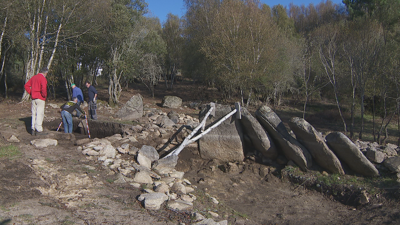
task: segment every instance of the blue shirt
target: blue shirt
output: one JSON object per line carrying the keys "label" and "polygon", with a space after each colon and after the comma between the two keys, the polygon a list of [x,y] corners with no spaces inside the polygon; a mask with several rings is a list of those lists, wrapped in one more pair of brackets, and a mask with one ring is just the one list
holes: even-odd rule
{"label": "blue shirt", "polygon": [[73,88],[72,98],[76,97],[78,100],[78,102],[82,102],[84,101],[83,99],[83,95],[82,90],[78,87],[74,87],[76,88]]}

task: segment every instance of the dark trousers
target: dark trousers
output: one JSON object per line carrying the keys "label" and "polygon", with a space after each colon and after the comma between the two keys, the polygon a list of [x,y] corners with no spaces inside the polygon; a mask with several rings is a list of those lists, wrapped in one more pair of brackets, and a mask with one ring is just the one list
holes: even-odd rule
{"label": "dark trousers", "polygon": [[91,101],[89,103],[89,113],[91,117],[92,118],[90,119],[97,120],[97,113],[96,115],[97,106],[95,102]]}

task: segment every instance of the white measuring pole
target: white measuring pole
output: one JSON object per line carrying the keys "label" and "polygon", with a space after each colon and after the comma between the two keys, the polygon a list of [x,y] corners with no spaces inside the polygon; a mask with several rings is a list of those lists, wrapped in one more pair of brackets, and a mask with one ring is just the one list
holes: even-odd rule
{"label": "white measuring pole", "polygon": [[200,128],[204,128],[206,121],[206,120],[211,113],[215,110],[215,104],[210,104],[211,108],[210,109],[205,116],[200,124],[192,131],[190,135],[185,138],[185,139],[178,148],[173,151],[166,156],[167,157],[171,156],[173,154],[178,155],[185,146],[189,144],[186,142],[188,142],[192,136],[196,134]]}
{"label": "white measuring pole", "polygon": [[[167,155],[166,157],[168,157],[172,155],[178,155],[182,151],[184,147],[196,141],[202,137],[230,117],[237,112],[238,112],[236,118],[241,120],[240,107],[239,103],[235,103],[235,109],[231,112],[226,115],[222,118],[216,123],[214,124],[206,130],[204,131],[206,120],[212,112],[215,117],[215,105],[216,104],[212,103],[210,104],[211,108],[203,119],[199,126],[194,129],[190,135],[185,138],[185,139],[178,148]],[[198,135],[192,139],[191,138],[197,133],[200,128],[202,128],[202,132]]]}

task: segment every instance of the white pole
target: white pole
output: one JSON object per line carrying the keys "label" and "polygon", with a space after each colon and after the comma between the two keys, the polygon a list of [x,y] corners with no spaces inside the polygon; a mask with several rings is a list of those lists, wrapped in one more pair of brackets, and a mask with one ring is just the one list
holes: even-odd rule
{"label": "white pole", "polygon": [[[215,111],[215,106],[211,105],[211,107],[210,109],[205,116],[200,124],[192,131],[190,135],[185,138],[185,139],[178,148],[173,151],[166,156],[167,157],[171,156],[173,154],[178,155],[182,149],[186,146],[188,141],[189,141],[191,137],[197,133],[200,128],[204,127],[206,120],[210,114],[211,114],[214,109]],[[177,152],[179,153],[174,153]]]}

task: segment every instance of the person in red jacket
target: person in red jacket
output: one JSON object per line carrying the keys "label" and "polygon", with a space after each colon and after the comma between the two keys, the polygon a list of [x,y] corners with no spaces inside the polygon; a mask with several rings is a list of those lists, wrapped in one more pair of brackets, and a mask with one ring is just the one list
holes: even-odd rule
{"label": "person in red jacket", "polygon": [[48,73],[48,68],[43,68],[40,72],[31,78],[24,86],[25,90],[29,93],[32,99],[31,111],[32,111],[31,134],[34,135],[44,135],[43,129],[42,125],[44,117],[45,102],[47,95],[47,81],[46,77]]}

